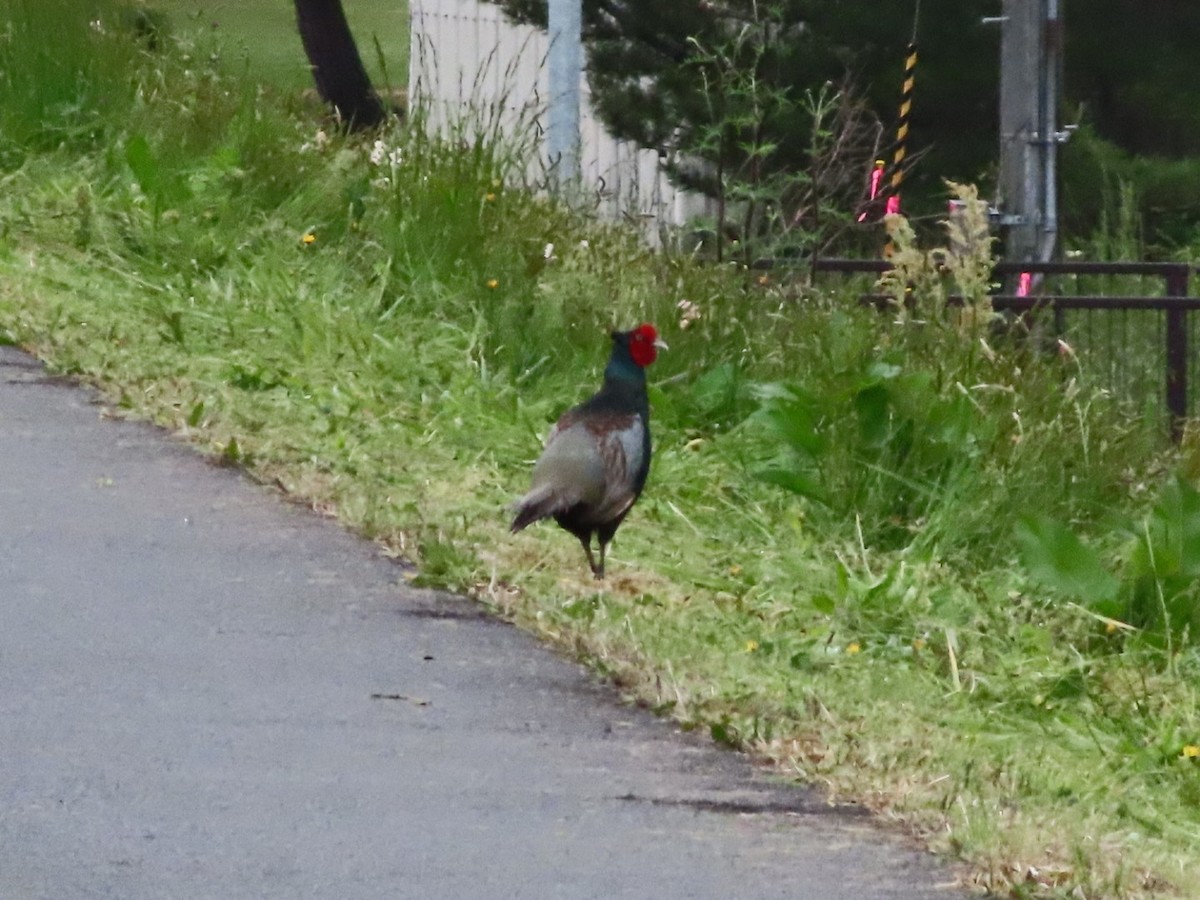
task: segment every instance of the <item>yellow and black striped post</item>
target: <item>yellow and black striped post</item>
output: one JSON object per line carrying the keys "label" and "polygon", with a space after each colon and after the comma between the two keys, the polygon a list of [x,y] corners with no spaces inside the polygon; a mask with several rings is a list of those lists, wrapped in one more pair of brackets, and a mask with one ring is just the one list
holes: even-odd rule
{"label": "yellow and black striped post", "polygon": [[897,208],[899,205],[900,189],[904,174],[903,164],[907,154],[907,141],[909,133],[916,65],[918,60],[918,53],[915,43],[910,43],[907,48],[905,62],[904,76],[897,128],[897,138],[892,160],[893,170],[891,181],[891,189]]}
{"label": "yellow and black striped post", "polygon": [[[893,153],[889,194],[885,209],[887,214],[898,214],[900,210],[901,187],[905,173],[904,163],[907,155],[907,141],[909,133],[916,65],[918,60],[917,46],[914,41],[908,44],[905,59],[904,75],[897,127],[896,141]],[[885,248],[885,257],[890,257],[894,249],[890,241]]]}

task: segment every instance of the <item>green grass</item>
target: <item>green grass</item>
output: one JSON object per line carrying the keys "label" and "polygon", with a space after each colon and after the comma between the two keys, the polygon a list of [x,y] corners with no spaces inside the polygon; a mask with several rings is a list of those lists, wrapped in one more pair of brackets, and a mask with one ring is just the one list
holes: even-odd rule
{"label": "green grass", "polygon": [[[297,30],[294,5],[290,0],[212,0],[146,0],[145,7],[166,14],[175,30],[211,32],[223,48],[222,64],[231,74],[240,75],[284,89],[305,89],[313,87],[312,80]],[[365,66],[377,89],[402,88],[407,82],[409,52],[408,29],[408,6],[406,0],[345,0],[343,6]]]}
{"label": "green grass", "polygon": [[[1198,451],[1172,452],[1153,429],[1089,385],[1088,371],[943,314],[934,282],[921,282],[918,317],[878,317],[848,297],[646,252],[633,237],[509,186],[526,152],[466,123],[450,141],[426,141],[416,128],[384,134],[381,157],[370,140],[316,139],[317,126],[196,58],[137,53],[92,31],[77,37],[92,66],[87,77],[0,43],[0,74],[50,66],[0,99],[0,122],[12,123],[0,162],[0,340],[31,348],[54,369],[98,386],[118,412],[154,421],[418,563],[418,582],[461,590],[590,663],[634,698],[720,740],[776,760],[783,771],[866,805],[963,865],[964,881],[1022,897],[1137,897],[1200,894],[1200,766],[1199,651],[1186,633],[1165,653],[1153,630],[1130,632],[1063,587],[1035,582],[1017,562],[1016,523],[1032,510],[1070,526],[1120,584],[1143,584],[1149,568],[1132,541],[1173,469],[1197,476]],[[648,490],[613,544],[608,581],[592,582],[576,542],[550,525],[509,536],[506,505],[523,490],[548,423],[596,386],[607,353],[605,328],[656,320],[671,346],[651,371],[656,455]]]}

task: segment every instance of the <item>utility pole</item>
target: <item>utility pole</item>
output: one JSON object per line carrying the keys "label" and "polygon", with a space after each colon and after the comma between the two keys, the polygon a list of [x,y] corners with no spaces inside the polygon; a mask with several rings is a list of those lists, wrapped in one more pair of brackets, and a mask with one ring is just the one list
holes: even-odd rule
{"label": "utility pole", "polygon": [[1005,233],[1005,258],[1011,261],[1050,261],[1055,254],[1058,236],[1057,169],[1057,148],[1069,135],[1069,130],[1058,130],[1058,111],[1063,53],[1062,0],[1002,0],[1001,27],[1000,166],[997,206]]}
{"label": "utility pole", "polygon": [[581,34],[582,28],[581,0],[548,0],[548,25],[550,44],[548,55],[549,69],[549,102],[547,135],[547,151],[553,182],[560,190],[569,192],[578,186],[580,178],[580,93],[583,65]]}

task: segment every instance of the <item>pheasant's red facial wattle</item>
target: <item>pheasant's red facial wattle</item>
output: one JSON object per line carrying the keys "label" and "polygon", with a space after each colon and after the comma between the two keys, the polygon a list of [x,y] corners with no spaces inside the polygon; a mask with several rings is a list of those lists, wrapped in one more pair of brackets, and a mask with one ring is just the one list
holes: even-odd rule
{"label": "pheasant's red facial wattle", "polygon": [[657,331],[652,324],[647,323],[641,325],[632,332],[630,340],[630,354],[634,362],[639,366],[645,368],[656,360],[658,348],[665,345],[659,340]]}

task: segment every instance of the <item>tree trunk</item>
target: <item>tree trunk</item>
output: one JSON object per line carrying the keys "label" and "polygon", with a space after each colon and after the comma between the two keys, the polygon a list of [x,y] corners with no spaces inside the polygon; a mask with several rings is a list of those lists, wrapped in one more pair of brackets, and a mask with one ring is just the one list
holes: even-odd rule
{"label": "tree trunk", "polygon": [[350,130],[369,130],[382,124],[389,113],[372,87],[353,38],[340,0],[294,0],[300,36],[312,70],[317,90],[321,98],[332,106],[344,126]]}

